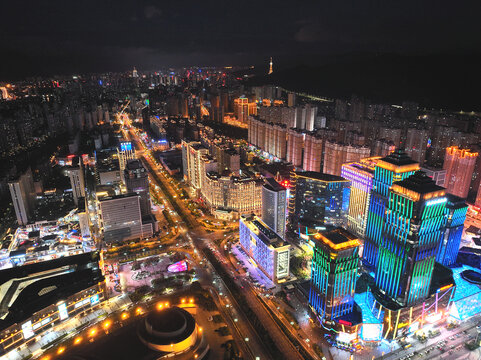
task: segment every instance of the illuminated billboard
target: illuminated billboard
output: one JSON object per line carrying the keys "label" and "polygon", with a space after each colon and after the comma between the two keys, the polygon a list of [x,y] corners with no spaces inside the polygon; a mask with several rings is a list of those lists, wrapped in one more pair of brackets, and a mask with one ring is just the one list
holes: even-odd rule
{"label": "illuminated billboard", "polygon": [[99,303],[99,294],[95,294],[97,295],[93,295],[90,299],[90,302],[92,306],[98,303]]}
{"label": "illuminated billboard", "polygon": [[121,147],[121,151],[132,151],[132,143],[130,142],[121,142],[120,147]]}
{"label": "illuminated billboard", "polygon": [[365,341],[380,341],[382,336],[382,330],[383,324],[379,323],[380,324],[364,324],[362,325],[361,334],[361,338]]}
{"label": "illuminated billboard", "polygon": [[29,320],[21,326],[24,339],[28,339],[34,336],[35,335],[32,328],[32,322]]}
{"label": "illuminated billboard", "polygon": [[68,313],[66,303],[63,303],[58,306],[59,318],[60,320],[64,320],[68,318]]}
{"label": "illuminated billboard", "polygon": [[177,272],[183,272],[188,270],[188,264],[186,260],[182,260],[182,261],[177,262],[168,266],[167,271],[168,269],[168,272],[176,273]]}

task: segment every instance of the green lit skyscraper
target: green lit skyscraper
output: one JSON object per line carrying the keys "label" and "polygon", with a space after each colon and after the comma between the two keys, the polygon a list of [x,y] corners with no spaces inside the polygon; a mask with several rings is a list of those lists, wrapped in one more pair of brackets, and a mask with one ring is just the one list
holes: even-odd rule
{"label": "green lit skyscraper", "polygon": [[415,171],[419,170],[419,164],[414,161],[402,150],[397,150],[388,156],[378,160],[375,167],[372,187],[366,224],[365,240],[363,251],[363,264],[371,268],[375,268],[378,257],[378,250],[381,240],[385,214],[389,197],[389,190],[393,183],[404,179],[412,175]]}
{"label": "green lit skyscraper", "polygon": [[388,199],[381,240],[379,244],[378,257],[375,274],[375,283],[380,296],[396,303],[400,306],[410,306],[426,298],[430,287],[432,274],[436,257],[436,252],[445,230],[444,223],[447,199],[445,189],[439,186],[423,172],[419,171],[409,177],[393,184],[388,194]]}
{"label": "green lit skyscraper", "polygon": [[360,242],[356,236],[341,228],[337,228],[331,231],[315,234],[314,239],[315,247],[312,262],[310,291],[309,296],[309,303],[312,309],[317,315],[323,324],[332,327],[334,320],[352,311],[354,303],[353,298],[356,284],[357,272],[359,261],[359,248]]}

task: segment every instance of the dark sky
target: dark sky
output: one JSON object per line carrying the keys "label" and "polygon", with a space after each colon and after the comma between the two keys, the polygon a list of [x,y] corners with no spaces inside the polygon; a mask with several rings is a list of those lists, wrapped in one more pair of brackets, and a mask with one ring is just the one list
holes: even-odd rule
{"label": "dark sky", "polygon": [[126,70],[136,66],[141,69],[154,69],[171,66],[206,65],[236,65],[259,64],[273,56],[277,65],[284,66],[300,63],[315,63],[330,55],[354,52],[396,52],[400,53],[467,52],[478,52],[481,44],[481,1],[381,0],[377,1],[269,0],[199,0],[195,1],[175,0],[119,0],[111,1],[95,0],[37,0],[33,1],[3,1],[0,10],[0,81],[38,74],[72,73],[88,71]]}

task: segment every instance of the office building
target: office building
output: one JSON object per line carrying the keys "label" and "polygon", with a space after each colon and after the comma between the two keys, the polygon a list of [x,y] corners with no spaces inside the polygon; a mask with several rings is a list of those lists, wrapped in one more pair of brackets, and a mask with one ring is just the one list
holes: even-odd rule
{"label": "office building", "polygon": [[32,219],[34,210],[36,197],[32,174],[31,170],[29,167],[26,172],[22,174],[15,180],[8,183],[10,193],[14,207],[18,225],[25,225]]}
{"label": "office building", "polygon": [[225,145],[222,146],[214,145],[215,152],[214,156],[218,163],[218,169],[209,171],[217,171],[221,173],[227,171],[236,175],[239,175],[240,171],[240,154],[234,149],[230,148]]}
{"label": "office building", "polygon": [[394,182],[388,193],[387,210],[382,222],[382,240],[379,244],[378,259],[375,268],[375,283],[382,295],[401,306],[410,306],[427,298],[439,243],[444,232],[444,223],[447,199],[445,189],[437,185],[423,171],[419,171],[400,181]]}
{"label": "office building", "polygon": [[106,242],[112,242],[149,237],[153,235],[153,225],[151,222],[143,223],[142,218],[140,204],[140,196],[134,193],[120,195],[103,197],[98,200],[98,215],[101,231]]}
{"label": "office building", "polygon": [[96,151],[95,154],[96,161],[95,168],[97,183],[101,185],[111,185],[120,184],[122,180],[120,170],[118,153],[119,153],[118,149],[103,149],[105,150]]}
{"label": "office building", "polygon": [[79,199],[85,198],[85,187],[84,172],[82,160],[81,158],[72,161],[78,162],[75,167],[74,165],[68,169],[68,173],[70,180],[73,196],[74,202],[78,207],[79,203]]}
{"label": "office building", "polygon": [[124,172],[125,185],[127,189],[127,193],[136,193],[140,198],[140,207],[142,216],[151,214],[151,203],[149,182],[148,173],[142,164],[140,160],[134,159],[136,160],[129,160],[126,165]]}
{"label": "office building", "polygon": [[456,263],[456,261],[459,249],[468,207],[463,199],[451,194],[446,194],[447,202],[446,201],[444,227],[445,231],[436,252],[436,261],[446,266],[450,266]]}
{"label": "office building", "polygon": [[262,221],[283,239],[285,235],[287,210],[287,189],[272,178],[267,178],[262,188]]}
{"label": "office building", "polygon": [[469,190],[478,155],[478,152],[472,152],[468,149],[461,149],[455,145],[450,147],[446,148],[444,163],[443,167],[446,171],[446,182],[445,184],[447,192],[465,199],[468,195]]}
{"label": "office building", "polygon": [[135,149],[133,143],[130,141],[120,141],[120,144],[118,150],[117,148],[118,153],[118,157],[119,165],[121,176],[123,175],[123,172],[128,161],[128,160],[132,160],[135,159]]}
{"label": "office building", "polygon": [[247,215],[240,218],[239,227],[239,233],[240,245],[252,260],[257,264],[259,268],[272,282],[276,284],[284,281],[289,275],[290,245],[286,242],[277,234],[273,231],[259,218],[253,215]]}
{"label": "office building", "polygon": [[345,225],[349,202],[350,182],[342,177],[338,176],[314,172],[293,172],[291,175],[291,193],[289,203],[289,220],[290,228],[297,233],[304,234],[310,230],[307,229],[317,228],[324,229],[328,226],[334,226],[336,227]]}
{"label": "office building", "polygon": [[370,158],[362,159],[360,161],[349,163],[342,165],[341,176],[342,177],[351,182],[349,209],[347,217],[347,229],[352,233],[361,238],[365,236],[368,209],[373,182],[375,166],[380,157],[374,157]]}
{"label": "office building", "polygon": [[351,312],[354,306],[354,298],[359,260],[359,251],[360,241],[356,236],[341,228],[337,228],[330,231],[318,233],[314,238],[314,249],[311,270],[311,276],[309,298],[309,305],[324,326],[330,328],[334,327],[335,320]]}
{"label": "office building", "polygon": [[357,161],[370,156],[370,148],[362,146],[358,146],[334,142],[328,140],[325,144],[323,168],[323,173],[334,175],[341,176],[341,169],[343,164],[346,163]]}
{"label": "office building", "polygon": [[389,198],[389,190],[393,183],[404,179],[412,175],[415,171],[419,170],[419,164],[409,158],[404,151],[399,149],[386,157],[379,159],[375,166],[373,181],[373,189],[370,197],[366,227],[365,238],[362,257],[364,265],[369,267],[373,267],[377,264],[378,248],[382,238],[383,225],[383,221]]}
{"label": "office building", "polygon": [[303,170],[308,171],[321,172],[321,165],[323,154],[323,147],[324,141],[322,136],[311,133],[307,133],[305,136],[304,145]]}

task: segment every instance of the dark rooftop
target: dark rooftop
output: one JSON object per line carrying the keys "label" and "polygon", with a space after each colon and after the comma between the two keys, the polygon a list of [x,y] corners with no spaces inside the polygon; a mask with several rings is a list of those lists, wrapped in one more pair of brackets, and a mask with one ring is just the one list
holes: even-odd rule
{"label": "dark rooftop", "polygon": [[127,194],[122,194],[111,196],[104,197],[99,199],[100,202],[117,199],[132,197],[139,196],[137,193],[125,193]]}
{"label": "dark rooftop", "polygon": [[403,149],[402,149],[397,148],[394,152],[383,158],[381,160],[392,164],[398,166],[413,164],[416,164],[417,162],[413,160],[405,153]]}
{"label": "dark rooftop", "polygon": [[296,176],[299,176],[313,179],[323,181],[349,181],[340,176],[322,173],[318,172],[310,171],[305,171],[303,172],[295,172]]}
{"label": "dark rooftop", "polygon": [[136,159],[132,159],[128,161],[126,165],[126,170],[135,170],[142,169],[144,168],[140,160]]}
{"label": "dark rooftop", "polygon": [[281,185],[273,178],[266,178],[266,181],[264,185],[265,188],[271,191],[277,191],[275,192],[284,191],[287,190]]}
{"label": "dark rooftop", "polygon": [[323,232],[322,235],[328,239],[333,243],[335,244],[339,244],[356,239],[357,237],[346,230],[342,228],[337,228],[330,231]]}
{"label": "dark rooftop", "polygon": [[435,181],[424,172],[422,171],[417,171],[412,175],[405,179],[394,183],[395,184],[407,189],[414,191],[420,194],[424,194],[442,190],[446,188],[436,185]]}
{"label": "dark rooftop", "polygon": [[465,201],[466,200],[455,195],[447,193],[446,196],[448,200],[446,206],[451,209],[457,209],[461,208],[466,207],[468,206]]}

